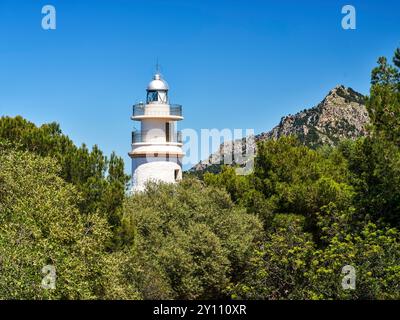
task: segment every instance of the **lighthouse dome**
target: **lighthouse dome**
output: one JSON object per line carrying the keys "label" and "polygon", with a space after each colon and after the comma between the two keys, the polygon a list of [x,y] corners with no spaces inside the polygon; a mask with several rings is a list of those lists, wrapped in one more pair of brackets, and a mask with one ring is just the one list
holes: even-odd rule
{"label": "lighthouse dome", "polygon": [[152,81],[148,84],[147,89],[149,91],[156,91],[161,90],[165,91],[169,89],[167,82],[163,79],[162,79],[160,74],[158,73],[157,72],[154,76]]}

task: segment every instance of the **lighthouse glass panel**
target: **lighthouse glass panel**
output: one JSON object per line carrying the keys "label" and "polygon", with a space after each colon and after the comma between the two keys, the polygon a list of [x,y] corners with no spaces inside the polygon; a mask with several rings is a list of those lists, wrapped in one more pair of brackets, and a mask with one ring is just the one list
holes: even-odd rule
{"label": "lighthouse glass panel", "polygon": [[147,95],[147,101],[148,103],[153,102],[157,102],[158,100],[158,92],[156,91],[149,91]]}
{"label": "lighthouse glass panel", "polygon": [[148,91],[147,98],[147,103],[157,102],[162,103],[167,103],[167,92],[165,91]]}

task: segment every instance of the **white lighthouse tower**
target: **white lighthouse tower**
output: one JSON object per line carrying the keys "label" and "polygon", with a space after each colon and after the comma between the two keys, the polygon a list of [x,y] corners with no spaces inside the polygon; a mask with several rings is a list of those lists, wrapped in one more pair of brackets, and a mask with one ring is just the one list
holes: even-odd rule
{"label": "white lighthouse tower", "polygon": [[183,157],[181,133],[177,131],[177,121],[182,120],[182,105],[173,105],[169,103],[168,92],[169,88],[167,82],[163,79],[159,73],[155,73],[153,80],[147,85],[147,96],[146,103],[140,103],[133,106],[133,114],[131,119],[140,122],[140,127],[132,132],[132,150],[129,154],[132,159],[132,192],[144,191],[147,181],[154,181],[170,183],[174,183],[182,178],[182,157]]}

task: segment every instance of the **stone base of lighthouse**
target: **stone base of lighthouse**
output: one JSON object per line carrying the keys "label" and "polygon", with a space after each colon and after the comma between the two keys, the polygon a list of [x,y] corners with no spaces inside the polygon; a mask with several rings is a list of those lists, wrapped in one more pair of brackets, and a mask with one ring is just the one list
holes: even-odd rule
{"label": "stone base of lighthouse", "polygon": [[174,183],[182,179],[182,173],[181,160],[179,157],[169,158],[165,157],[136,157],[132,159],[132,171],[133,173],[132,178],[133,186],[132,191],[133,193],[143,191],[145,190],[146,184],[150,182],[150,181],[155,182]]}

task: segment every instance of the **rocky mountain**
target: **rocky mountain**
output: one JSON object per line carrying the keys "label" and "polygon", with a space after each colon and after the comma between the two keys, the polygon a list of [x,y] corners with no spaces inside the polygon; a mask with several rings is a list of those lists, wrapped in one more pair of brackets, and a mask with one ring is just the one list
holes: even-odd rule
{"label": "rocky mountain", "polygon": [[[335,145],[341,140],[346,139],[354,139],[367,134],[366,127],[369,122],[369,117],[366,109],[364,96],[350,88],[340,85],[330,91],[328,94],[319,104],[312,108],[304,110],[294,115],[290,115],[282,117],[280,123],[270,131],[256,135],[251,143],[255,144],[256,142],[268,139],[277,139],[282,136],[296,135],[303,144],[313,148],[315,148],[324,144]],[[206,171],[214,172],[219,171],[220,165],[223,161],[225,154],[232,155],[232,153],[241,149],[245,149],[244,143],[240,143],[229,141],[221,145],[219,151],[213,154],[207,159],[202,161],[196,165],[190,170],[191,172]]]}
{"label": "rocky mountain", "polygon": [[334,88],[328,94],[318,105],[312,108],[298,113],[294,115],[289,115],[282,118],[279,124],[270,131],[265,133],[261,133],[259,139],[276,139],[282,136],[295,135],[306,145],[312,147],[316,147],[323,144],[335,145],[341,140],[349,138],[353,139],[366,134],[366,124],[369,123],[369,117],[365,105],[365,97],[351,88],[347,88],[341,85]]}

